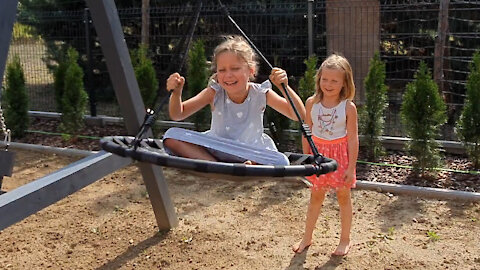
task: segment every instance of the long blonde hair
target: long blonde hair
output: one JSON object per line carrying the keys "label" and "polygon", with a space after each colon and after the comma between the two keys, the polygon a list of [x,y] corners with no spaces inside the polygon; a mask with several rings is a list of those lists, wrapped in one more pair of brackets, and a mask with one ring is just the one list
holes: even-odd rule
{"label": "long blonde hair", "polygon": [[244,38],[236,35],[230,36],[224,36],[225,41],[218,45],[214,50],[211,68],[212,72],[214,73],[211,78],[216,78],[217,63],[217,58],[221,53],[230,52],[235,54],[243,59],[247,64],[249,68],[253,69],[253,76],[249,79],[254,79],[257,73],[258,67],[257,69],[258,63],[257,56],[252,48]]}
{"label": "long blonde hair", "polygon": [[346,58],[335,53],[332,54],[322,63],[315,76],[315,86],[316,90],[313,96],[313,103],[319,103],[323,98],[323,93],[320,86],[320,82],[323,70],[326,69],[340,70],[344,71],[345,76],[344,79],[344,85],[340,93],[340,99],[343,100],[347,99],[349,100],[353,100],[355,93],[355,88],[352,69],[350,64]]}

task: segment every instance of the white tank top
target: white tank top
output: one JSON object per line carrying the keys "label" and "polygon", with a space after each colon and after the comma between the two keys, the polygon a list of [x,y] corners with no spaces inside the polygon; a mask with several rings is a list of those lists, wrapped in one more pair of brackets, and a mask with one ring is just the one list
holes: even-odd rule
{"label": "white tank top", "polygon": [[314,136],[327,140],[332,140],[341,138],[346,136],[346,104],[348,100],[343,100],[336,106],[332,108],[327,108],[322,105],[321,102],[315,103],[312,107],[311,114],[312,124],[312,132]]}

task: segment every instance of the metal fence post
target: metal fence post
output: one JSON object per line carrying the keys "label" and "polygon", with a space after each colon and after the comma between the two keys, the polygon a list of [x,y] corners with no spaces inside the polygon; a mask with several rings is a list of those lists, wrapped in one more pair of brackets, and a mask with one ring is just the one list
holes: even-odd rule
{"label": "metal fence post", "polygon": [[307,6],[308,4],[308,11],[307,15],[308,21],[308,53],[309,57],[313,55],[313,4],[314,0],[306,0],[308,1]]}
{"label": "metal fence post", "polygon": [[86,74],[87,75],[86,86],[88,91],[90,108],[90,116],[97,116],[96,100],[96,96],[95,91],[93,85],[93,70],[92,49],[91,26],[92,21],[90,15],[89,9],[85,7],[84,12],[85,36],[87,61]]}

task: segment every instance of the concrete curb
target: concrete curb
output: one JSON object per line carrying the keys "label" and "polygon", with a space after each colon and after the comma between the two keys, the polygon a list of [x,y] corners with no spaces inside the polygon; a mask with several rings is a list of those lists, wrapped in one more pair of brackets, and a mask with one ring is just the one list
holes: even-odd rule
{"label": "concrete curb", "polygon": [[[357,189],[370,190],[380,192],[388,192],[394,194],[403,194],[425,198],[445,200],[476,201],[480,201],[480,193],[452,190],[404,185],[384,183],[357,180]],[[52,153],[60,155],[85,157],[97,153],[96,151],[90,151],[68,148],[60,148],[40,145],[10,142],[10,147],[14,149],[19,149],[43,152],[48,153]],[[0,142],[0,146],[5,146],[4,142]]]}
{"label": "concrete curb", "polygon": [[395,184],[374,182],[364,181],[357,180],[357,189],[372,190],[379,192],[388,192],[394,194],[402,194],[415,196],[423,198],[438,199],[450,200],[473,201],[480,201],[480,193],[474,192],[470,192],[454,190],[450,190],[437,188],[421,187]]}

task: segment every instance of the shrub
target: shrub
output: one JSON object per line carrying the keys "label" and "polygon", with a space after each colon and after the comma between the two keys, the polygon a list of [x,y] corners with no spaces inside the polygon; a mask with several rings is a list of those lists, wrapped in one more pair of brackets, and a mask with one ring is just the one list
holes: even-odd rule
{"label": "shrub", "polygon": [[308,58],[309,59],[304,60],[304,64],[306,65],[306,70],[303,76],[300,80],[299,82],[298,93],[303,102],[305,102],[308,97],[312,96],[315,92],[315,80],[316,68],[318,60],[317,56],[313,55]]}
{"label": "shrub", "polygon": [[[195,96],[197,94],[205,88],[208,82],[209,74],[209,70],[205,53],[204,45],[203,41],[200,39],[193,42],[192,46],[188,53],[187,79],[187,83],[188,91],[191,96]],[[193,116],[193,121],[197,130],[201,130],[205,128],[209,124],[210,120],[210,113],[209,108],[204,108]]]}
{"label": "shrub", "polygon": [[440,95],[437,87],[426,64],[422,61],[415,75],[415,80],[406,86],[406,91],[403,96],[403,102],[401,108],[401,116],[406,132],[412,138],[411,142],[407,144],[407,149],[416,159],[413,164],[414,171],[423,173],[430,171],[440,165],[440,157],[438,149],[438,143],[434,140],[438,134],[439,127],[446,122],[446,107],[444,102]]}
{"label": "shrub", "polygon": [[473,61],[470,65],[470,73],[468,76],[466,86],[466,97],[464,107],[461,115],[456,127],[456,132],[466,148],[467,153],[471,159],[475,168],[480,168],[480,107],[478,103],[480,99],[480,51],[477,51],[473,57]]}
{"label": "shrub", "polygon": [[58,113],[63,111],[62,104],[62,99],[65,86],[64,87],[65,80],[65,76],[68,65],[68,62],[64,58],[66,57],[61,57],[59,60],[58,65],[55,67],[53,72],[54,82],[55,100]]}
{"label": "shrub", "polygon": [[384,125],[384,112],[387,106],[387,87],[385,84],[386,72],[385,63],[381,60],[378,51],[371,60],[369,70],[364,82],[366,94],[366,103],[362,110],[360,121],[360,126],[361,132],[364,136],[366,154],[369,159],[376,161],[380,156],[384,154],[384,149],[380,140],[379,136],[383,135]]}
{"label": "shrub", "polygon": [[5,106],[5,123],[11,131],[11,136],[19,138],[25,136],[25,130],[29,127],[28,106],[28,98],[25,85],[25,79],[23,69],[20,62],[20,58],[16,55],[15,55],[12,62],[8,64],[6,72],[6,85],[4,98]]}
{"label": "shrub", "polygon": [[132,52],[132,63],[134,70],[135,75],[138,83],[142,99],[146,107],[154,106],[156,104],[153,104],[156,94],[158,90],[158,81],[156,77],[156,73],[152,62],[147,55],[147,47],[144,45],[140,45],[140,47]]}
{"label": "shrub", "polygon": [[83,119],[87,103],[87,94],[85,91],[83,83],[83,78],[84,74],[77,62],[78,57],[78,53],[74,48],[70,48],[67,53],[67,67],[65,75],[64,89],[62,99],[62,107],[63,109],[61,118],[60,131],[71,134],[74,140],[84,125],[84,119]]}

